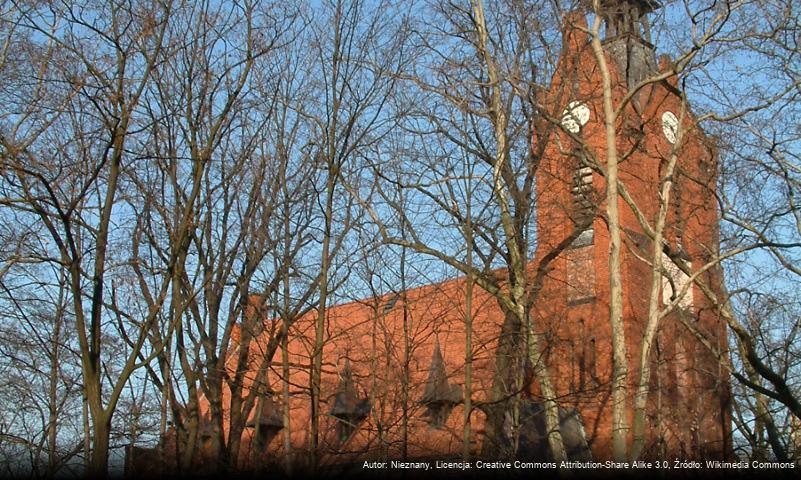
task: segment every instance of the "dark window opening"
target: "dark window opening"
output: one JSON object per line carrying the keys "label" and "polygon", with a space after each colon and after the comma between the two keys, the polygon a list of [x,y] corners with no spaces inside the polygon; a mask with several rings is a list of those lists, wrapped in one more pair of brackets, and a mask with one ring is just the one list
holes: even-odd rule
{"label": "dark window opening", "polygon": [[273,399],[273,394],[269,392],[258,399],[248,421],[245,426],[254,429],[253,434],[255,448],[262,450],[266,448],[272,440],[284,426],[283,416],[281,408]]}
{"label": "dark window opening", "polygon": [[212,445],[212,440],[214,433],[213,428],[211,424],[211,420],[205,418],[201,420],[202,423],[198,431],[198,437],[200,440],[201,447],[204,449],[210,449]]}
{"label": "dark window opening", "polygon": [[262,450],[266,449],[271,442],[277,435],[280,429],[265,427],[262,426],[258,431],[255,437],[255,448],[258,450]]}
{"label": "dark window opening", "polygon": [[339,442],[344,443],[354,434],[361,424],[368,416],[370,409],[370,404],[368,399],[357,400],[355,403],[350,403],[350,407],[344,406],[341,397],[339,407],[334,410],[331,414],[337,419],[336,430],[336,435]]}

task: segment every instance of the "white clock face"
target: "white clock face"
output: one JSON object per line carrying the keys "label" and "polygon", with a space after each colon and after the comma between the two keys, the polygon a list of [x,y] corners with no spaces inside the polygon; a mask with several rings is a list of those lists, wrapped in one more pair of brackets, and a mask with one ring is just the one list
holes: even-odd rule
{"label": "white clock face", "polygon": [[570,132],[575,134],[579,132],[581,128],[588,122],[590,115],[590,110],[587,105],[578,101],[572,101],[564,111],[561,122],[563,127]]}
{"label": "white clock face", "polygon": [[679,122],[675,114],[669,111],[665,111],[662,116],[662,125],[663,133],[670,144],[674,144],[676,142]]}

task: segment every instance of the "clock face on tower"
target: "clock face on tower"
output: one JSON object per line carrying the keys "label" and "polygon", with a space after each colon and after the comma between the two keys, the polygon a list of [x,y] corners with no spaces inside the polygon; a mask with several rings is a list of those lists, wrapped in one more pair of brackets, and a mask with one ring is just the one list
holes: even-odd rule
{"label": "clock face on tower", "polygon": [[587,105],[578,101],[572,101],[563,112],[563,116],[561,122],[562,126],[568,131],[574,134],[578,133],[583,126],[588,122],[590,115],[590,110]]}
{"label": "clock face on tower", "polygon": [[662,129],[665,136],[669,143],[673,144],[676,142],[678,130],[678,120],[675,114],[669,111],[665,111],[662,116]]}

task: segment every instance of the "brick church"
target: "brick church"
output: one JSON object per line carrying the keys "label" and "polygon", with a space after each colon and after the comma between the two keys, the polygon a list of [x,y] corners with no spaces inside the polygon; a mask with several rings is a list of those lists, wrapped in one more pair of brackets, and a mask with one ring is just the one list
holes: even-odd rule
{"label": "brick church", "polygon": [[[726,350],[726,327],[704,295],[672,261],[678,258],[691,268],[705,265],[718,251],[718,215],[715,196],[716,156],[713,146],[697,128],[687,128],[693,120],[671,75],[642,87],[627,105],[617,123],[620,178],[631,199],[648,219],[656,218],[662,173],[672,152],[678,155],[665,234],[661,303],[675,302],[676,308],[662,319],[652,353],[652,370],[643,458],[722,458],[731,452],[728,376],[713,354],[681,323],[690,322],[718,348]],[[570,459],[611,459],[611,353],[608,262],[609,236],[604,215],[604,179],[588,160],[591,153],[603,166],[605,154],[601,77],[582,16],[570,16],[565,24],[563,52],[550,95],[563,128],[551,129],[548,148],[537,178],[537,262],[579,227],[581,232],[553,263],[530,315],[548,347],[543,354],[558,394],[564,440]],[[458,459],[465,453],[464,429],[466,280],[462,278],[328,308],[323,356],[319,457],[321,467],[391,459]],[[490,427],[487,414],[495,402],[493,383],[498,381],[498,347],[504,316],[495,298],[476,287],[472,301],[472,374],[469,453],[472,458],[547,458],[537,386],[524,365],[517,414]],[[239,462],[244,465],[292,462],[301,467],[309,456],[310,395],[309,390],[316,311],[291,324],[285,361],[277,350],[266,383],[256,387],[262,395],[247,421]],[[651,0],[606,1],[604,53],[611,74],[615,105],[642,80],[668,70],[669,59],[657,59],[650,40],[646,15],[659,5]],[[651,281],[651,242],[628,203],[619,199],[623,243],[621,265],[629,389],[629,425]],[[710,269],[699,278],[713,287],[722,285],[719,269]],[[263,351],[269,339],[259,338],[250,351]]]}

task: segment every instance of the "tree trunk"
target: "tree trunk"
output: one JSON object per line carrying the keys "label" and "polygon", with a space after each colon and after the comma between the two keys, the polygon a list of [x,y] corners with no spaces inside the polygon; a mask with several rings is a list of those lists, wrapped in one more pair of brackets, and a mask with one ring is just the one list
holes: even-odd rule
{"label": "tree trunk", "polygon": [[[408,439],[409,435],[409,418],[410,402],[409,402],[411,383],[410,376],[412,351],[410,333],[411,329],[406,292],[405,270],[406,266],[406,248],[402,246],[400,263],[401,285],[400,299],[403,309],[403,346],[404,350],[403,355],[404,361],[402,375],[402,415],[401,424],[402,460],[407,460],[409,443]],[[402,225],[401,232],[405,233]]]}
{"label": "tree trunk", "polygon": [[[654,235],[651,252],[652,261],[648,316],[641,346],[639,368],[640,372],[634,399],[632,428],[633,438],[631,453],[632,460],[637,460],[645,446],[646,415],[647,403],[650,388],[651,370],[651,351],[655,341],[661,315],[659,300],[662,280],[663,234],[670,202],[673,173],[677,159],[677,155],[674,146],[664,173],[662,185],[659,195],[660,203],[657,221],[654,230]],[[681,145],[681,131],[679,131],[676,144]]]}
{"label": "tree trunk", "polygon": [[65,292],[64,283],[62,283],[62,287],[59,291],[59,301],[55,315],[55,321],[53,335],[50,347],[50,372],[48,398],[48,408],[49,414],[47,431],[48,443],[48,461],[47,476],[54,476],[56,472],[58,460],[57,453],[57,438],[58,402],[59,360],[59,349],[62,323],[63,303],[63,296]]}
{"label": "tree trunk", "polygon": [[[289,365],[288,336],[288,318],[285,316],[282,320],[282,333],[281,348],[282,370],[283,379],[282,384],[282,400],[283,438],[284,456],[285,474],[291,477],[293,464],[292,458],[290,405],[289,374],[290,376]],[[284,297],[284,309],[285,315],[288,315],[289,309],[289,274],[287,269],[285,275],[283,299]]]}
{"label": "tree trunk", "polygon": [[91,468],[91,432],[89,414],[88,404],[85,392],[82,395],[82,416],[84,463],[84,468],[88,475]]}
{"label": "tree trunk", "polygon": [[[473,365],[472,338],[472,320],[473,281],[472,274],[468,274],[466,278],[465,305],[465,370],[464,393],[464,414],[463,437],[463,461],[469,461],[471,454],[471,425],[470,421],[472,409],[472,369]],[[473,265],[472,259],[473,251],[473,245],[471,205],[472,199],[471,190],[468,185],[467,191],[465,237],[467,247],[466,258],[468,270],[472,271]]]}
{"label": "tree trunk", "polygon": [[[620,253],[621,239],[618,200],[618,158],[616,142],[616,117],[612,102],[612,88],[609,71],[602,48],[600,36],[601,15],[596,15],[592,31],[592,47],[601,73],[603,88],[603,104],[606,150],[606,212],[608,220],[609,238],[609,285],[610,289],[609,312],[612,337],[612,358],[613,362],[612,383],[612,438],[613,456],[616,461],[625,461],[627,449],[627,368],[625,330],[623,319],[623,309]],[[596,12],[600,11],[599,0],[594,0]]]}
{"label": "tree trunk", "polygon": [[311,389],[311,401],[310,456],[312,470],[316,470],[318,463],[320,403],[323,349],[328,290],[328,278],[330,262],[330,248],[332,225],[334,186],[336,173],[332,171],[334,167],[329,162],[329,173],[326,186],[325,221],[325,226],[321,257],[321,265],[319,281],[320,296],[318,306],[318,312],[315,327],[314,357],[312,362]]}
{"label": "tree trunk", "polygon": [[[486,65],[489,87],[491,91],[491,113],[496,143],[496,155],[493,166],[493,192],[498,202],[509,260],[511,304],[512,313],[516,318],[516,335],[518,339],[522,336],[530,336],[528,355],[535,368],[534,374],[544,396],[545,414],[545,424],[548,431],[548,441],[552,454],[557,461],[565,459],[565,451],[559,427],[559,418],[555,392],[552,387],[546,366],[538,362],[542,351],[538,342],[531,334],[531,328],[526,309],[526,280],[525,255],[521,232],[517,232],[507,196],[508,192],[503,186],[502,174],[507,158],[508,150],[506,130],[508,123],[501,96],[501,80],[498,76],[496,63],[488,49],[489,38],[481,0],[473,0],[472,5],[478,37],[478,50]],[[496,422],[501,419],[495,417]]]}
{"label": "tree trunk", "polygon": [[107,477],[107,470],[110,444],[109,440],[111,423],[111,415],[101,414],[97,416],[93,415],[93,422],[92,449],[90,467],[88,477],[94,479],[102,479]]}

